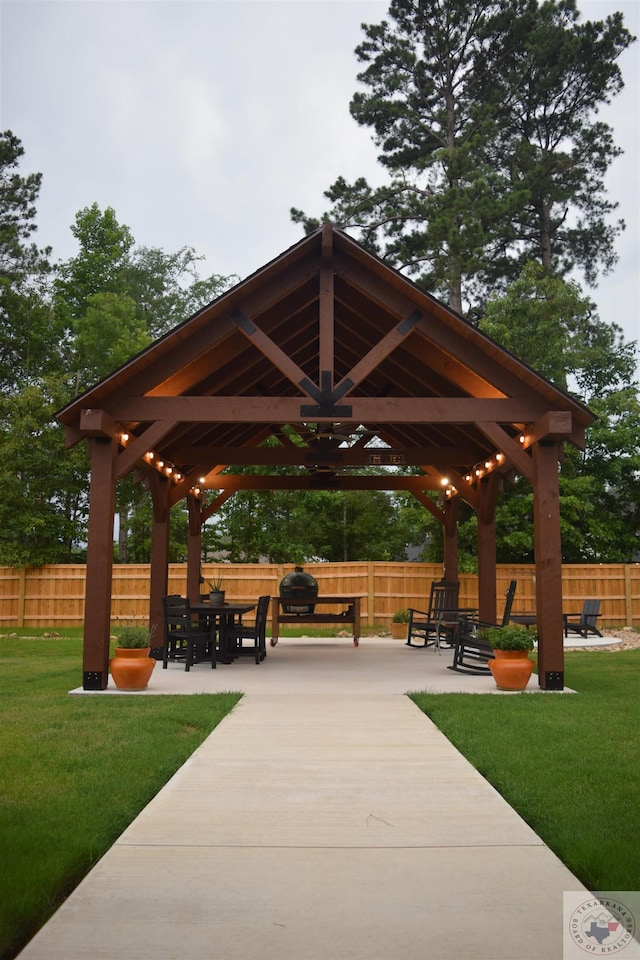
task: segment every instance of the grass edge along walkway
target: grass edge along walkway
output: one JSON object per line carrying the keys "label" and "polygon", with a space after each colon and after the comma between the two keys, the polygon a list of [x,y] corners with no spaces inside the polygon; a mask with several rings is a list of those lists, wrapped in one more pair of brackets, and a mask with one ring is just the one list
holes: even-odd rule
{"label": "grass edge along walkway", "polygon": [[640,649],[617,652],[568,652],[566,659],[566,682],[577,694],[491,696],[411,693],[411,698],[472,764],[494,786],[587,888],[596,891],[640,890],[640,805],[637,800],[640,775]]}
{"label": "grass edge along walkway", "polygon": [[0,960],[12,960],[131,822],[241,698],[239,692],[212,695],[96,698],[67,696],[77,684],[82,640],[57,636],[53,639],[0,637],[0,836]]}

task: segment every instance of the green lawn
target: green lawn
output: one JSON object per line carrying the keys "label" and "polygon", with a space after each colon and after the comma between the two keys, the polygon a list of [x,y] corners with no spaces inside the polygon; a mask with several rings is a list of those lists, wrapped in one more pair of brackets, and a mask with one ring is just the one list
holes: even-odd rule
{"label": "green lawn", "polygon": [[[66,692],[80,684],[81,631],[56,630],[65,637],[29,638],[30,630],[17,637],[0,636],[0,960],[10,960],[135,816],[237,702],[238,694],[140,697],[69,697]],[[572,653],[567,655],[566,682],[581,694],[492,696],[414,694],[414,700],[535,829],[589,889],[636,890],[640,888],[640,804],[637,797],[640,766],[640,650],[616,653]]]}
{"label": "green lawn", "polygon": [[[81,641],[79,637],[36,639],[0,637],[0,956],[7,960],[15,955],[89,869],[240,698],[238,694],[138,697],[69,697],[67,692],[81,683]],[[80,631],[55,631],[67,634]]]}
{"label": "green lawn", "polygon": [[456,746],[499,791],[590,890],[640,890],[640,649],[621,652],[573,652],[566,655],[566,683],[580,695],[564,694],[493,696],[415,694],[412,698]]}

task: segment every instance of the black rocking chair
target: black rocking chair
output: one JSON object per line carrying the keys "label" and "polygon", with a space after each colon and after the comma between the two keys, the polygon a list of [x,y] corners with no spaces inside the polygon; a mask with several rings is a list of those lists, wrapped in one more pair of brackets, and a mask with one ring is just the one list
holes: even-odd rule
{"label": "black rocking chair", "polygon": [[491,646],[479,637],[477,633],[494,626],[506,626],[510,618],[512,606],[517,584],[517,580],[511,580],[505,595],[506,599],[502,620],[500,624],[494,624],[474,618],[464,616],[460,618],[458,633],[455,645],[453,662],[448,668],[459,672],[471,674],[491,674],[487,663],[495,657]]}
{"label": "black rocking chair", "polygon": [[[458,607],[459,582],[443,581],[432,582],[427,612],[409,607],[409,619],[406,645],[417,647],[426,647],[432,643],[438,648],[440,639],[446,637],[451,625],[457,621]],[[413,643],[414,639],[422,640],[422,643]]]}

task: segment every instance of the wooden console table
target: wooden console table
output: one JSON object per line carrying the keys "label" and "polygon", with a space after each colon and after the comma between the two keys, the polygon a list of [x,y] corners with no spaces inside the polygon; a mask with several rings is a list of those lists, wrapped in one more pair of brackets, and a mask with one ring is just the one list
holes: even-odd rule
{"label": "wooden console table", "polygon": [[[279,637],[279,624],[353,624],[353,640],[354,646],[359,646],[360,628],[360,608],[362,595],[331,595],[312,597],[299,596],[293,597],[272,596],[272,637],[270,642],[273,647],[277,644]],[[285,613],[282,608],[286,605],[300,606],[311,605],[315,607],[314,613],[297,614]],[[341,613],[320,612],[317,607],[322,606],[343,606],[347,608]]]}

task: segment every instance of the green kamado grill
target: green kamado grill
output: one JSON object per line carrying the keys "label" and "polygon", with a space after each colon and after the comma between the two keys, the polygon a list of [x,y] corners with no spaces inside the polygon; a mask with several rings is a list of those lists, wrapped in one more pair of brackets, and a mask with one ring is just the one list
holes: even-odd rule
{"label": "green kamado grill", "polygon": [[[283,612],[289,614],[313,614],[316,605],[308,601],[318,596],[318,583],[313,576],[305,572],[302,567],[297,566],[293,572],[284,576],[279,585],[279,594],[281,599],[291,599],[292,603],[282,603]],[[304,600],[306,602],[295,602]]]}

